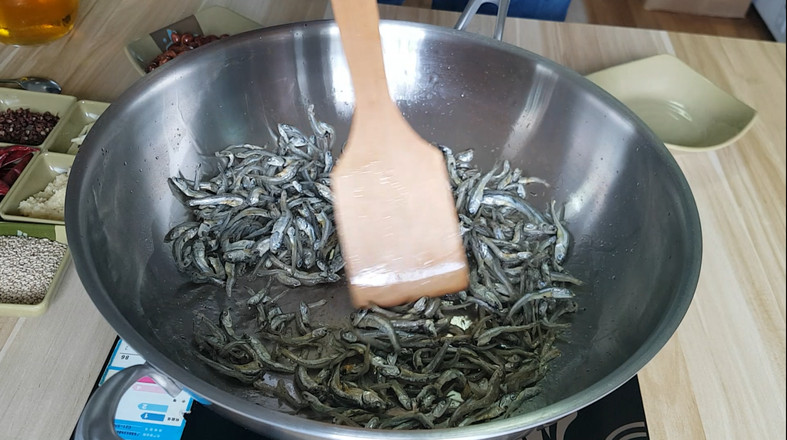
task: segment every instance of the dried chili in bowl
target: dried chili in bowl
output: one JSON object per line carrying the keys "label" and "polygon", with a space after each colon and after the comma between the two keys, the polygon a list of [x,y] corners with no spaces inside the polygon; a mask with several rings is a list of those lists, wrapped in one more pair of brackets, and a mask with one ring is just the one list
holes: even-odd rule
{"label": "dried chili in bowl", "polygon": [[39,150],[33,147],[14,145],[15,146],[4,147],[0,148],[0,200],[8,192],[10,188],[30,161],[35,153]]}

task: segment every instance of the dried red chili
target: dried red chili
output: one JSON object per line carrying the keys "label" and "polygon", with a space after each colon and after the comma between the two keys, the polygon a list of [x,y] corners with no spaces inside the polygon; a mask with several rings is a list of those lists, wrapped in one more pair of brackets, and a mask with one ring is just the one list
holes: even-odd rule
{"label": "dried red chili", "polygon": [[0,198],[5,195],[27,165],[38,150],[37,148],[18,145],[6,147],[0,148]]}

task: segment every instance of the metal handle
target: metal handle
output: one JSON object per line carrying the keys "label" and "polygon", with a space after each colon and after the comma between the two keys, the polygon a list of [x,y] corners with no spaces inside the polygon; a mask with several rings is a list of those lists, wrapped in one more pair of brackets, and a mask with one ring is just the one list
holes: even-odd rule
{"label": "metal handle", "polygon": [[481,6],[486,3],[491,3],[497,5],[498,9],[497,15],[497,19],[493,36],[497,40],[502,40],[504,26],[510,4],[510,0],[470,0],[461,15],[454,28],[458,30],[465,30]]}
{"label": "metal handle", "polygon": [[113,376],[100,387],[89,400],[80,417],[75,431],[74,440],[122,440],[117,434],[114,428],[114,417],[120,400],[124,394],[135,382],[144,377],[150,377],[173,398],[181,392],[181,388],[170,379],[150,365],[146,363],[126,368]]}

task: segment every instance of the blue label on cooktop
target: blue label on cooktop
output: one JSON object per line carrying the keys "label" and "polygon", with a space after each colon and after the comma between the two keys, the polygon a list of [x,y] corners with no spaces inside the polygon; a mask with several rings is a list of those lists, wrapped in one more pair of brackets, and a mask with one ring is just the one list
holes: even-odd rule
{"label": "blue label on cooktop", "polygon": [[[184,393],[174,399],[165,393],[152,393],[152,381],[143,379],[134,385],[140,387],[141,397],[130,398],[124,407],[131,416],[116,416],[115,426],[118,433],[123,439],[196,440],[224,438],[236,440],[269,440],[267,437],[252,432],[222,417],[189,397]],[[533,431],[520,440],[640,440],[649,438],[638,380],[634,377],[619,388],[600,400],[577,412],[569,415],[548,426]],[[104,372],[100,377],[100,383],[122,368],[145,361],[119,339],[110,355]],[[166,399],[157,399],[150,395],[166,396]],[[128,393],[135,394],[130,389]]]}

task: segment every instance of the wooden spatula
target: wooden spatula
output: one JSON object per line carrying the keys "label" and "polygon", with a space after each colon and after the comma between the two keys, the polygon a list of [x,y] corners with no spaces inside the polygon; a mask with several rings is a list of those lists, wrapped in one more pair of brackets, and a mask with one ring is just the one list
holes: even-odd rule
{"label": "wooden spatula", "polygon": [[331,175],[334,205],[338,232],[353,302],[358,307],[399,305],[424,296],[437,296],[462,290],[468,285],[468,266],[459,231],[458,220],[445,163],[442,153],[423,139],[412,129],[390,97],[385,74],[379,29],[379,15],[375,0],[332,0],[333,13],[340,30],[342,44],[349,66],[355,94],[355,108],[347,144]]}

